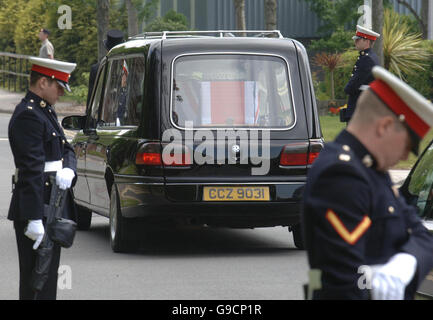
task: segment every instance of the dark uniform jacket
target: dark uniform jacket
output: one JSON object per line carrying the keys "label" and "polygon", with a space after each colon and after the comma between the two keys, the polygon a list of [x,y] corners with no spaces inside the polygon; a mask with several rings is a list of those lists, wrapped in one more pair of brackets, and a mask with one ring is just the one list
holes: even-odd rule
{"label": "dark uniform jacket", "polygon": [[[43,218],[44,204],[49,202],[51,188],[49,180],[50,174],[55,176],[55,172],[48,173],[44,171],[45,162],[63,160],[63,166],[76,171],[76,159],[75,154],[58,122],[56,113],[49,104],[29,90],[27,95],[16,107],[9,124],[8,132],[10,145],[14,158],[15,166],[18,170],[18,175],[15,180],[11,202],[8,215],[8,219],[16,221],[35,220]],[[75,209],[71,191],[63,217],[75,220]],[[77,181],[75,177],[73,184]]]}
{"label": "dark uniform jacket", "polygon": [[91,96],[95,82],[96,78],[100,63],[99,62],[94,64],[93,64],[90,71],[89,78],[88,91],[86,105],[88,109],[89,107],[89,105]]}
{"label": "dark uniform jacket", "polygon": [[346,85],[344,89],[345,93],[349,95],[347,106],[347,109],[341,109],[341,121],[348,122],[351,118],[355,110],[356,104],[359,97],[361,93],[360,87],[363,85],[367,85],[374,80],[374,78],[371,72],[373,67],[379,64],[378,58],[371,48],[366,50],[360,51],[358,59],[352,71],[351,77],[349,81]]}
{"label": "dark uniform jacket", "polygon": [[413,280],[406,288],[405,298],[410,300],[425,277],[433,267],[433,237],[422,224],[415,207],[408,205],[405,199],[393,184],[388,173],[379,172],[375,168],[375,161],[364,146],[352,135],[344,129],[335,141],[326,145],[313,165],[308,175],[303,204],[303,221],[304,233],[310,267],[321,271],[321,289],[314,291],[313,299],[368,299],[369,295],[368,290],[360,288],[358,284],[362,275],[358,270],[361,265],[385,264],[396,253],[405,252],[415,256],[417,263],[417,270]]}

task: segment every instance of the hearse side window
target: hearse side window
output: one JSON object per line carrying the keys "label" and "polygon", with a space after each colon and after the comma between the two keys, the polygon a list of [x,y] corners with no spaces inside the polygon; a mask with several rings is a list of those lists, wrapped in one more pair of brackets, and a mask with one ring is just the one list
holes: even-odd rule
{"label": "hearse side window", "polygon": [[104,80],[105,66],[104,66],[97,81],[96,86],[95,94],[90,107],[90,120],[89,127],[95,128],[98,120],[100,101],[101,103],[101,94],[104,82]]}
{"label": "hearse side window", "polygon": [[194,127],[210,128],[224,127],[288,129],[294,125],[295,121],[291,90],[289,80],[288,66],[285,60],[277,56],[230,54],[213,55],[192,55],[179,57],[174,61],[173,71],[171,116],[173,123],[179,127],[185,127],[186,121],[191,121]]}
{"label": "hearse side window", "polygon": [[[118,114],[122,117],[119,120],[121,125],[138,125],[140,118],[143,101],[144,80],[145,72],[145,61],[144,57],[136,57],[134,58],[130,58],[126,60],[126,67],[128,68],[127,89],[127,106],[124,110],[123,113],[118,111]],[[118,103],[119,108],[120,107],[121,103]]]}
{"label": "hearse side window", "polygon": [[110,61],[109,72],[107,76],[107,84],[105,88],[104,98],[101,116],[100,126],[116,126],[116,118],[117,104],[119,97],[122,79],[122,73],[123,59],[120,60],[114,60]]}
{"label": "hearse side window", "polygon": [[104,104],[101,117],[103,126],[123,126],[138,125],[141,112],[143,92],[144,72],[144,68],[145,64],[144,57],[136,57],[132,58],[124,58],[111,61],[110,73],[108,76],[107,86],[105,92]]}
{"label": "hearse side window", "polygon": [[433,184],[433,170],[431,170],[431,165],[433,162],[433,144],[431,144],[422,157],[420,161],[411,176],[411,179],[408,188],[409,193],[412,195],[417,196],[416,206],[417,206],[419,210],[419,215],[422,217],[431,215],[432,204],[433,200],[433,192],[432,188]]}

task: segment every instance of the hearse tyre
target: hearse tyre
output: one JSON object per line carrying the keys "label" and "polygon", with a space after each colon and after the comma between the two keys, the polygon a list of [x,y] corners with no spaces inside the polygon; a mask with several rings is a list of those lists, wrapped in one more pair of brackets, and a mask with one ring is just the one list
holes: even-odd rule
{"label": "hearse tyre", "polygon": [[118,192],[117,188],[114,184],[111,189],[110,200],[109,218],[110,234],[110,243],[113,251],[117,253],[128,253],[136,251],[138,248],[139,243],[139,239],[136,226],[135,219],[130,219],[122,217]]}
{"label": "hearse tyre", "polygon": [[293,236],[293,240],[296,248],[301,250],[305,250],[303,237],[301,224],[297,224],[297,225],[290,227],[289,226],[289,231],[291,231]]}
{"label": "hearse tyre", "polygon": [[77,229],[82,231],[86,231],[90,229],[92,216],[92,211],[88,209],[78,205],[76,206],[77,210]]}

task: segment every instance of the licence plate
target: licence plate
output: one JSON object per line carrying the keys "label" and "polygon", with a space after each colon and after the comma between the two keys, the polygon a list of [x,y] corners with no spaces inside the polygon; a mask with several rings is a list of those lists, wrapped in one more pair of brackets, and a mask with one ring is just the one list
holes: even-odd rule
{"label": "licence plate", "polygon": [[204,187],[203,192],[203,200],[206,201],[270,201],[269,191],[269,187],[255,187]]}

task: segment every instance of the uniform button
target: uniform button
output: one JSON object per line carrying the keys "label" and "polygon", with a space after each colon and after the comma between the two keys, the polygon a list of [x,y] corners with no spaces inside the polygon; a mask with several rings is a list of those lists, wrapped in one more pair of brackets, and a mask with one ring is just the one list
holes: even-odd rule
{"label": "uniform button", "polygon": [[56,133],[54,132],[51,134],[54,136],[56,136]]}
{"label": "uniform button", "polygon": [[62,143],[65,144],[65,140],[63,138]]}
{"label": "uniform button", "polygon": [[408,234],[412,234],[412,229],[410,228],[407,229]]}
{"label": "uniform button", "polygon": [[392,214],[396,211],[395,210],[393,206],[389,206],[388,210],[390,214]]}
{"label": "uniform button", "polygon": [[34,100],[32,99],[29,100],[31,101],[29,102],[34,103]]}
{"label": "uniform button", "polygon": [[351,159],[350,155],[346,154],[340,154],[339,156],[339,160],[347,162],[351,160]]}
{"label": "uniform button", "polygon": [[45,185],[48,186],[49,186],[49,182],[46,182]]}
{"label": "uniform button", "polygon": [[49,110],[47,110],[51,113],[53,111]]}
{"label": "uniform button", "polygon": [[64,160],[64,158],[61,158],[62,163]]}
{"label": "uniform button", "polygon": [[342,147],[344,151],[349,152],[350,151],[350,147],[347,145],[343,145],[343,147]]}

